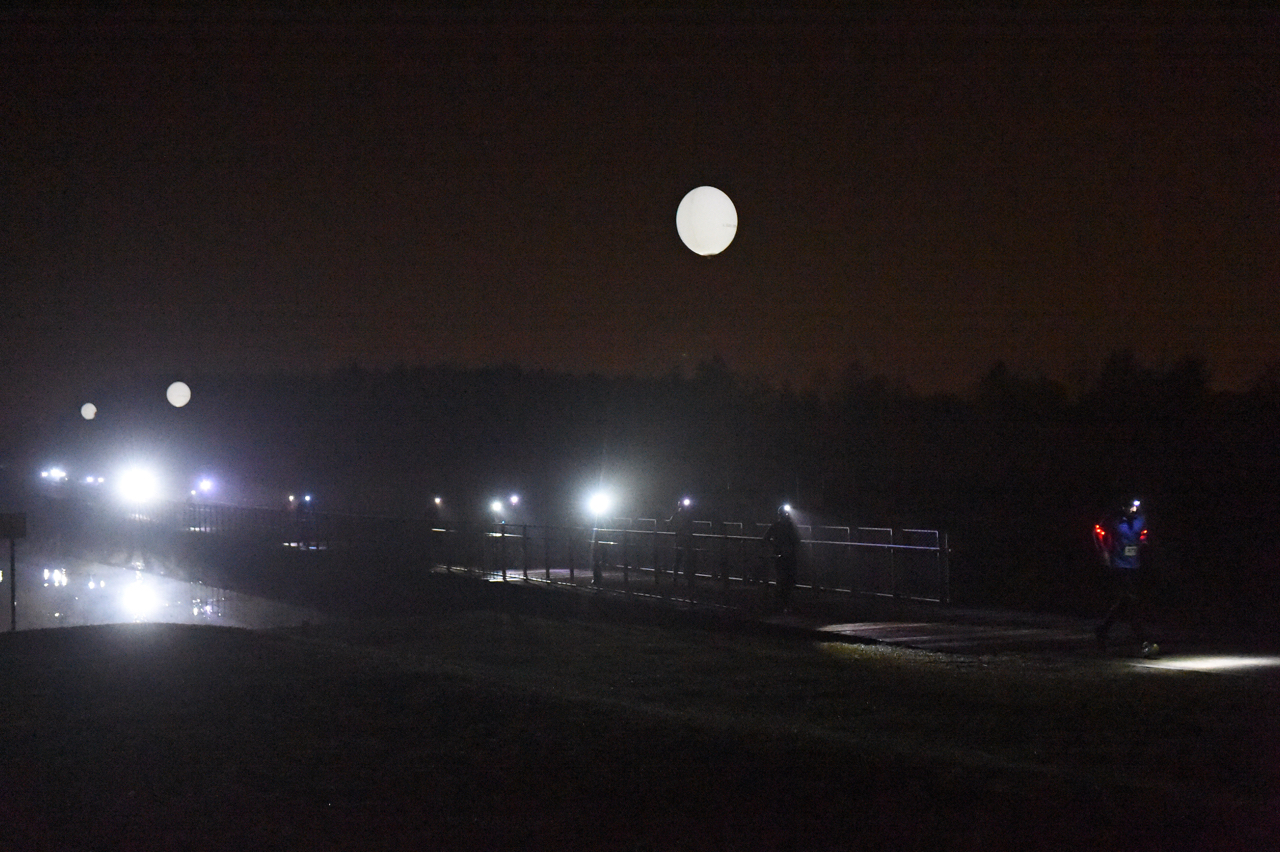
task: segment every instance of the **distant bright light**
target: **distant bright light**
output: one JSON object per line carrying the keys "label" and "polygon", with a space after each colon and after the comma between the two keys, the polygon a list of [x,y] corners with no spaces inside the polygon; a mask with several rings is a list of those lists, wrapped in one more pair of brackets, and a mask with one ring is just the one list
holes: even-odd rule
{"label": "distant bright light", "polygon": [[495,513],[500,513],[503,509],[503,505],[502,501],[498,500],[494,500],[490,506],[491,511]]}
{"label": "distant bright light", "polygon": [[686,497],[681,501],[683,506],[688,507],[691,505],[692,501],[690,497]]}
{"label": "distant bright light", "polygon": [[438,496],[434,498],[434,504],[439,507],[442,503],[442,498]]}
{"label": "distant bright light", "polygon": [[208,478],[202,478],[199,482],[198,487],[201,492],[208,493],[212,491],[214,487],[214,484],[212,480]]}
{"label": "distant bright light", "polygon": [[122,603],[126,612],[137,621],[149,616],[156,608],[158,604],[157,596],[149,586],[139,579],[126,587],[122,595]]}
{"label": "distant bright light", "polygon": [[519,496],[516,494],[512,494],[509,499],[510,504],[513,506],[517,505],[519,501]]}
{"label": "distant bright light", "polygon": [[140,467],[133,467],[124,471],[119,478],[118,492],[122,499],[129,503],[136,504],[149,502],[159,497],[159,482],[155,473],[148,469]]}
{"label": "distant bright light", "polygon": [[716,255],[723,251],[734,239],[738,223],[736,208],[724,192],[714,187],[700,186],[686,194],[677,209],[676,218],[677,231],[682,241],[691,251],[703,256]]}
{"label": "distant bright light", "polygon": [[97,409],[93,403],[86,403],[81,407],[80,411],[82,418],[86,420],[92,420],[96,417]]}
{"label": "distant bright light", "polygon": [[612,498],[606,491],[599,491],[592,494],[588,501],[588,509],[592,515],[598,517],[607,513],[612,506]]}
{"label": "distant bright light", "polygon": [[181,408],[187,404],[191,398],[191,392],[189,386],[183,382],[179,381],[173,383],[167,388],[166,397],[169,403],[175,407]]}

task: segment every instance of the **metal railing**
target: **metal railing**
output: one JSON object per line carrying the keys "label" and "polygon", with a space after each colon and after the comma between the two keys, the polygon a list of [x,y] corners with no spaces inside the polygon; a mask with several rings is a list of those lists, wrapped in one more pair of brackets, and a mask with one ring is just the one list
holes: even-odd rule
{"label": "metal railing", "polygon": [[[453,528],[440,531],[443,566],[474,567],[496,579],[607,585],[624,589],[678,582],[691,591],[699,584],[708,590],[716,584],[762,584],[774,581],[773,556],[761,538],[766,527],[759,524],[759,535],[744,535],[742,524],[723,524],[724,532],[711,532],[709,524],[699,522],[691,536],[682,537],[647,520],[622,527],[579,527],[499,524],[482,530]],[[938,602],[949,600],[949,566],[946,535],[936,530],[873,528],[801,528],[802,547],[796,586],[814,591],[870,595]],[[476,547],[479,535],[484,546]]]}
{"label": "metal railing", "polygon": [[[692,534],[679,536],[656,519],[611,519],[608,527],[505,524],[435,526],[426,520],[351,516],[299,510],[245,508],[218,504],[171,503],[128,516],[133,523],[189,534],[239,538],[302,551],[377,550],[441,568],[476,570],[497,579],[602,585],[628,591],[673,582],[676,576],[690,589],[718,584],[764,584],[774,581],[773,557],[762,540],[767,524],[695,522]],[[802,544],[796,586],[818,593],[831,592],[943,602],[949,601],[949,568],[947,538],[941,531],[882,527],[800,526]]]}

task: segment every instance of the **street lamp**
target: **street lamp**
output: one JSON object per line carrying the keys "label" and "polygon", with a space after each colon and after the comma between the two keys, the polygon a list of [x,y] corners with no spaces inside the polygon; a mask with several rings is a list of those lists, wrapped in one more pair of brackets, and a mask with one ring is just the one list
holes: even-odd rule
{"label": "street lamp", "polygon": [[611,495],[606,491],[600,490],[593,493],[588,500],[588,509],[592,516],[597,519],[608,512],[612,506],[612,500]]}
{"label": "street lamp", "polygon": [[118,493],[127,503],[140,504],[151,502],[159,496],[159,484],[157,476],[152,470],[142,467],[129,467],[118,477]]}

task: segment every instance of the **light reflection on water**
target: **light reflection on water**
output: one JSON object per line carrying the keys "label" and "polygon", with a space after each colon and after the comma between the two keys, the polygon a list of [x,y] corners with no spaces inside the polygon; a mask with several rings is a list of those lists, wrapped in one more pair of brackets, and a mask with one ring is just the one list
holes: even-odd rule
{"label": "light reflection on water", "polygon": [[[17,564],[16,608],[18,629],[29,629],[134,622],[210,624],[253,629],[264,629],[325,622],[327,618],[320,612],[168,576],[134,565],[118,566],[75,560],[59,560],[43,564]],[[1,587],[4,609],[9,609],[9,576],[6,570]]]}

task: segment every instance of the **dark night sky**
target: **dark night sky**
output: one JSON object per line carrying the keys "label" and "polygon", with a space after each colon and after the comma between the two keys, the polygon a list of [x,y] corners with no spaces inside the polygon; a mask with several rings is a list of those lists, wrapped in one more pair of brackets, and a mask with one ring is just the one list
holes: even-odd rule
{"label": "dark night sky", "polygon": [[[1000,358],[1016,369],[1064,378],[1127,346],[1155,366],[1200,354],[1220,387],[1243,388],[1280,355],[1280,18],[1269,13],[1004,13],[849,15],[773,13],[483,15],[463,13],[380,16],[6,15],[0,19],[0,219],[6,409],[80,403],[101,380],[140,371],[194,372],[443,362],[651,375],[718,354],[736,371],[804,385],[819,371],[834,376],[853,360],[923,391],[965,389]],[[722,187],[739,208],[739,235],[721,256],[701,259],[680,244],[673,220],[682,195],[700,183]]]}

